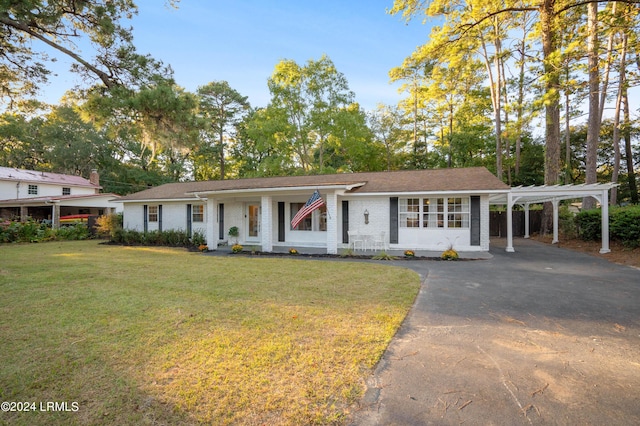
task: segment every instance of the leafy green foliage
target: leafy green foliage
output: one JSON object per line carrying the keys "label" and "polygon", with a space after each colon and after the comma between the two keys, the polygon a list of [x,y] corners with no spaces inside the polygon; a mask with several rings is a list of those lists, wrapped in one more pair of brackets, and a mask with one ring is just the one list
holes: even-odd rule
{"label": "leafy green foliage", "polygon": [[56,240],[84,240],[90,238],[91,234],[86,224],[80,223],[73,225],[67,225],[57,229],[53,229],[48,225],[44,223],[29,220],[25,222],[9,221],[0,223],[0,243],[35,243]]}
{"label": "leafy green foliage", "polygon": [[631,247],[640,247],[640,206],[630,206],[628,207],[614,208],[612,210],[610,226],[610,231],[612,239],[620,241],[626,246]]}
{"label": "leafy green foliage", "polygon": [[[617,240],[630,247],[636,247],[640,246],[640,206],[629,206],[627,207],[615,207],[610,210],[609,221],[610,236],[612,240]],[[576,222],[580,238],[587,240],[597,240],[601,238],[601,209],[593,209],[581,212],[576,215]]]}
{"label": "leafy green foliage", "polygon": [[117,227],[113,232],[110,238],[111,242],[116,244],[129,245],[158,246],[196,248],[206,244],[205,236],[201,233],[195,231],[190,238],[186,231],[172,229],[164,231],[153,231],[143,232],[132,230],[124,229]]}

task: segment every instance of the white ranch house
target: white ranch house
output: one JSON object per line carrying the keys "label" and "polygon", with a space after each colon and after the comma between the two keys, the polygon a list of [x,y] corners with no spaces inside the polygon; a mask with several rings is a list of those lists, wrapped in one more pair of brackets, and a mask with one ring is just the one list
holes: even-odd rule
{"label": "white ranch house", "polygon": [[[215,250],[220,244],[237,242],[227,234],[231,226],[239,229],[238,243],[257,247],[269,253],[276,247],[302,247],[326,249],[326,253],[333,254],[344,248],[398,250],[429,250],[442,251],[452,245],[458,251],[489,251],[489,207],[491,197],[506,197],[511,189],[483,167],[467,168],[280,177],[174,183],[163,185],[123,197],[119,201],[124,203],[124,228],[141,231],[177,229],[205,234],[209,248]],[[295,228],[291,228],[291,220],[316,189],[320,192],[325,205],[308,216]]]}

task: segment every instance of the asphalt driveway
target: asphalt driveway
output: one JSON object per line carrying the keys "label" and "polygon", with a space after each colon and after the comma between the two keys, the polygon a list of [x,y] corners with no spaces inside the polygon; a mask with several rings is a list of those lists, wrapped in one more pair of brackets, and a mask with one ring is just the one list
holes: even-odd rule
{"label": "asphalt driveway", "polygon": [[612,264],[602,259],[520,238],[514,245],[517,253],[504,253],[504,240],[492,241],[493,259],[461,262],[405,261],[397,264],[414,268],[423,276],[423,286],[412,310],[369,381],[369,390],[352,418],[353,425],[411,425],[434,424],[496,425],[539,424],[621,425],[640,424],[640,270]]}

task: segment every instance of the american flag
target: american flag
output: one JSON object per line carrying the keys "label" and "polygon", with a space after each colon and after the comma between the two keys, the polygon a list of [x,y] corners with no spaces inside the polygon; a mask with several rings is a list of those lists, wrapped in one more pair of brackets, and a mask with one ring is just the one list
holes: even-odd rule
{"label": "american flag", "polygon": [[323,199],[322,199],[318,190],[316,190],[309,199],[306,203],[296,214],[291,222],[292,229],[298,226],[298,225],[305,217],[316,209],[322,206],[324,203]]}

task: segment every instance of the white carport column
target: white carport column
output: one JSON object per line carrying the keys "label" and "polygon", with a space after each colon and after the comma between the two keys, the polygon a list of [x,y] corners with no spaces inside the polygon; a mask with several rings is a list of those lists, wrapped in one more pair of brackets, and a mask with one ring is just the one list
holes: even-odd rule
{"label": "white carport column", "polygon": [[214,197],[209,197],[206,201],[206,239],[209,250],[217,250],[218,241],[219,237],[218,232],[218,214]]}
{"label": "white carport column", "polygon": [[337,194],[333,192],[327,194],[326,198],[327,218],[327,254],[338,254],[338,223],[337,200]]}
{"label": "white carport column", "polygon": [[510,191],[507,195],[507,245],[505,249],[506,252],[514,252],[513,243],[513,230],[512,217],[513,199],[512,194]]}
{"label": "white carport column", "polygon": [[262,196],[261,199],[261,239],[262,251],[267,252],[273,251],[273,219],[272,197],[268,196]]}
{"label": "white carport column", "polygon": [[602,192],[600,203],[601,201],[601,226],[602,246],[599,253],[604,254],[611,252],[609,245],[609,216],[608,199],[609,201],[608,193],[608,189],[604,189]]}
{"label": "white carport column", "polygon": [[530,203],[525,203],[524,206],[525,210],[524,211],[525,231],[524,238],[530,238],[529,216],[529,211]]}
{"label": "white carport column", "polygon": [[553,239],[552,244],[557,244],[559,241],[558,235],[559,213],[559,200],[555,198],[552,200],[553,212]]}

